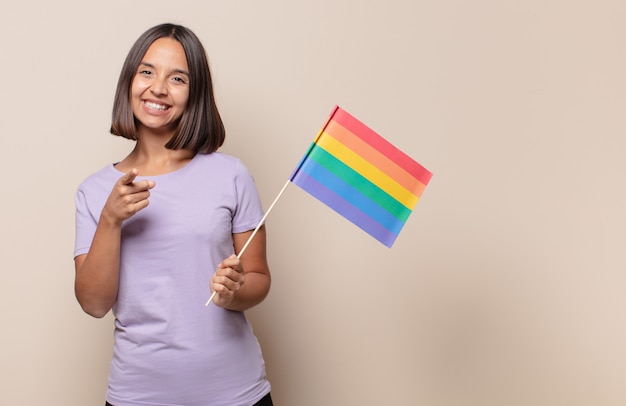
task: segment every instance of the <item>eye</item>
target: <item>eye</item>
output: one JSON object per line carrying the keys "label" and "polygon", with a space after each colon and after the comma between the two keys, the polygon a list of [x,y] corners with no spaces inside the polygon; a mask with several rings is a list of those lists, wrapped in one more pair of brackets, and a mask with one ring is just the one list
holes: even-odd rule
{"label": "eye", "polygon": [[180,76],[176,76],[172,78],[173,81],[181,84],[185,84],[187,83],[187,79],[184,77]]}

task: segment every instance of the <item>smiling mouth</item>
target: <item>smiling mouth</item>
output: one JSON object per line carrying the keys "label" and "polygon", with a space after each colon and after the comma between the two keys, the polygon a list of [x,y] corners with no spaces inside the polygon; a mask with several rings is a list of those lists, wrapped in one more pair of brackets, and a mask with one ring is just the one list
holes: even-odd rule
{"label": "smiling mouth", "polygon": [[164,111],[168,109],[169,108],[167,105],[163,105],[148,101],[145,101],[144,103],[148,108],[156,110]]}

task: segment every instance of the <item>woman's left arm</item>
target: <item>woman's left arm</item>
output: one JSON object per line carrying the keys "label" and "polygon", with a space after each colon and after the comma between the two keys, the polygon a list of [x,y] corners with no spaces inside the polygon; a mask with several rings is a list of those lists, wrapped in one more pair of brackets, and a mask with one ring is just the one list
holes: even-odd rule
{"label": "woman's left arm", "polygon": [[[266,252],[266,235],[265,224],[259,229],[246,248],[240,259],[234,255],[223,260],[219,265],[211,280],[211,289],[216,292],[213,302],[220,307],[236,311],[244,311],[262,302],[269,292],[271,281],[270,272]],[[239,253],[254,231],[233,234],[235,252]]]}

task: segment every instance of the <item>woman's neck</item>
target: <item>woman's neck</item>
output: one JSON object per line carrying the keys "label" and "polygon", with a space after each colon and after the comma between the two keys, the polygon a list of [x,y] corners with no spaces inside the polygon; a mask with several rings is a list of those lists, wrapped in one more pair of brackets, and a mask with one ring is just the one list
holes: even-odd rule
{"label": "woman's neck", "polygon": [[136,168],[141,176],[160,175],[178,170],[184,166],[195,156],[194,152],[187,150],[173,150],[165,148],[163,145],[156,145],[144,142],[138,141],[133,150],[125,159],[116,165],[117,169],[124,172],[130,171],[132,168]]}

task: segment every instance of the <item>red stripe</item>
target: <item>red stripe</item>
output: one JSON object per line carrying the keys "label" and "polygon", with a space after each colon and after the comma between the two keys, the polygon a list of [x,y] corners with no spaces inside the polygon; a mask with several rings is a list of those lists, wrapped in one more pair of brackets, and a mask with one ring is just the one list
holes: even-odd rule
{"label": "red stripe", "polygon": [[390,143],[357,119],[344,110],[337,106],[331,119],[335,121],[370,145],[420,181],[422,184],[427,185],[433,174],[410,157]]}

